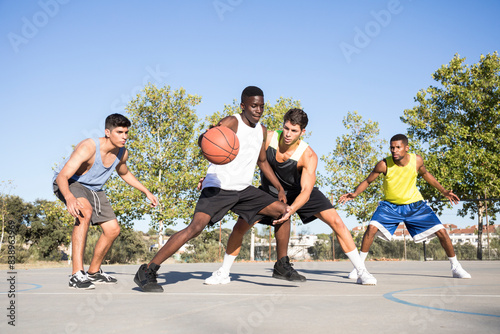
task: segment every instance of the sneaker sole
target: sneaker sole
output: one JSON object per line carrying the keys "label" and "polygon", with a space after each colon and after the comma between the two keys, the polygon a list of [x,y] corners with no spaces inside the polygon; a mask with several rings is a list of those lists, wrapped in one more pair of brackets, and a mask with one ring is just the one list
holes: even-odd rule
{"label": "sneaker sole", "polygon": [[134,281],[139,288],[144,292],[153,293],[160,293],[164,291],[163,288],[156,290],[148,290],[146,289],[141,285],[139,280],[135,277],[134,276]]}
{"label": "sneaker sole", "polygon": [[86,288],[80,288],[76,286],[68,286],[69,289],[73,289],[86,290],[90,290],[95,289],[95,286],[91,286]]}
{"label": "sneaker sole", "polygon": [[207,283],[205,280],[204,284],[207,285],[225,285],[230,283],[230,279],[229,281],[225,281],[216,283]]}
{"label": "sneaker sole", "polygon": [[358,282],[356,283],[361,285],[368,286],[375,286],[378,284],[374,283],[367,283],[363,284],[362,282]]}
{"label": "sneaker sole", "polygon": [[307,280],[308,279],[302,280],[293,280],[289,279],[284,276],[277,274],[273,273],[272,277],[278,279],[284,280],[292,282],[306,282]]}

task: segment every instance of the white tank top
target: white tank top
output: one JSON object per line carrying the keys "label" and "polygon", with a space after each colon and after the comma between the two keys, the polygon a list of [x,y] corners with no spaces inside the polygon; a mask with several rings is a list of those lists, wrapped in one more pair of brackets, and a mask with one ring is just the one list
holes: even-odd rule
{"label": "white tank top", "polygon": [[240,191],[246,188],[252,184],[254,174],[256,165],[261,148],[263,144],[263,130],[260,122],[253,127],[246,125],[243,121],[240,114],[235,115],[238,121],[238,126],[237,135],[240,145],[239,152],[235,159],[226,165],[218,165],[210,163],[207,172],[207,174],[203,183],[203,188],[210,187],[215,187],[227,190],[233,190]]}

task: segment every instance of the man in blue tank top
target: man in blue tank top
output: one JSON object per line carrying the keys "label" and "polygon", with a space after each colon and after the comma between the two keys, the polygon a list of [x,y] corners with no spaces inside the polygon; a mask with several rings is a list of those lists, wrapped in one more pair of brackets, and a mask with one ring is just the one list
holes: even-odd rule
{"label": "man in blue tank top", "polygon": [[[94,289],[94,283],[116,283],[117,279],[101,271],[101,262],[119,233],[120,227],[102,187],[115,169],[124,181],[144,193],[154,208],[158,203],[156,197],[137,180],[127,167],[128,152],[124,146],[128,137],[128,128],[131,124],[127,118],[119,114],[112,114],[107,117],[105,123],[105,137],[84,140],[78,144],[72,154],[55,173],[53,180],[54,192],[58,198],[66,204],[68,212],[76,219],[72,234],[72,257],[73,269],[68,286],[79,289]],[[87,234],[90,224],[102,227],[102,234],[97,242],[89,269],[85,272],[83,266],[83,258]]]}
{"label": "man in blue tank top", "polygon": [[[291,213],[297,213],[305,225],[319,218],[334,230],[342,248],[357,270],[356,275],[359,284],[370,285],[376,285],[376,280],[366,269],[357,252],[352,236],[335,209],[328,199],[314,185],[316,180],[317,156],[310,146],[299,138],[304,135],[308,120],[307,114],[302,109],[291,109],[284,115],[283,124],[283,131],[269,131],[266,144],[266,158],[279,181],[286,193],[286,203],[290,203]],[[222,266],[205,280],[205,284],[213,285],[218,284],[226,284],[230,282],[229,271],[240,250],[244,235],[256,222],[249,222],[240,216],[229,238]],[[306,281],[306,278],[293,269],[286,252],[288,248],[290,229],[287,233],[276,234],[277,249],[284,249],[285,251],[282,255],[278,254],[278,261],[274,264],[273,277],[293,281]],[[261,174],[262,189],[277,199],[280,192],[269,181],[267,175]],[[269,225],[273,223],[269,217],[264,217],[260,223]]]}
{"label": "man in blue tank top", "polygon": [[187,227],[171,236],[167,242],[157,253],[149,263],[141,265],[134,278],[134,282],[145,292],[163,292],[163,287],[157,283],[157,273],[162,263],[171,256],[183,245],[191,239],[199,235],[208,224],[213,224],[222,219],[225,214],[230,210],[252,222],[259,220],[264,216],[274,217],[274,223],[280,226],[279,230],[289,234],[289,209],[287,205],[261,190],[251,185],[256,163],[268,178],[271,183],[279,189],[280,195],[284,196],[283,190],[279,182],[273,173],[266,159],[264,147],[267,135],[267,129],[259,122],[264,110],[264,97],[261,88],[250,86],[244,89],[241,95],[241,113],[223,118],[217,125],[227,127],[237,134],[240,145],[239,153],[235,159],[226,165],[209,165],[201,194],[196,205],[191,223]]}

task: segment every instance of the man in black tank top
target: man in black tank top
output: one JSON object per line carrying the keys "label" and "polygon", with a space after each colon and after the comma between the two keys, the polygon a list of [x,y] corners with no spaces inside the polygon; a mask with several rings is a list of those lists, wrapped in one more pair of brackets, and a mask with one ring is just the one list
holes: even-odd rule
{"label": "man in black tank top", "polygon": [[[305,132],[308,121],[307,115],[302,109],[290,109],[284,116],[283,131],[268,131],[266,146],[266,155],[269,163],[286,193],[286,200],[291,209],[291,213],[297,213],[305,225],[318,218],[323,221],[336,232],[340,245],[357,270],[357,283],[367,285],[376,285],[376,280],[366,269],[360,258],[353,240],[351,234],[330,202],[314,185],[316,180],[317,156],[313,150],[304,142],[300,138]],[[230,268],[240,250],[244,234],[248,231],[253,224],[248,223],[240,216],[229,239],[222,267],[205,280],[205,284],[226,284],[230,282],[229,274]],[[305,277],[299,274],[292,266],[287,255],[282,257],[278,255],[279,259],[274,266],[273,277],[293,281],[306,281]],[[261,175],[262,183],[262,189],[277,198],[278,192],[267,179],[264,175]],[[282,234],[276,234],[277,249],[288,249],[289,234]],[[273,225],[272,218],[264,217],[259,223]]]}

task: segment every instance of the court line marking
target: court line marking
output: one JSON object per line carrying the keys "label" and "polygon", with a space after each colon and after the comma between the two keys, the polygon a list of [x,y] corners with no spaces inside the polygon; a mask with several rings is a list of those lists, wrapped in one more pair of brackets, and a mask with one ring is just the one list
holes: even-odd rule
{"label": "court line marking", "polygon": [[[421,288],[402,290],[390,292],[383,295],[383,297],[391,301],[399,303],[410,306],[440,311],[454,313],[455,313],[484,316],[492,317],[496,317],[500,318],[500,315],[481,313],[463,311],[427,306],[406,301],[401,299],[394,296],[394,294],[399,293],[410,291],[431,289],[448,288],[470,287],[475,286],[482,286],[480,285],[464,285],[462,286],[456,285],[454,286],[443,286],[437,287]],[[485,295],[477,295],[477,297],[488,297]],[[435,296],[443,296],[442,294]],[[457,296],[462,297],[462,294]],[[409,294],[404,296],[410,296]],[[420,296],[419,294],[415,296]],[[475,296],[474,294],[470,296]]]}
{"label": "court line marking", "polygon": [[[34,290],[42,288],[42,285],[31,283],[18,283],[16,282],[16,290],[12,292],[16,293],[30,291],[30,290]],[[34,287],[18,290],[17,287],[20,285],[30,285]],[[4,292],[0,291],[0,294],[7,294],[11,292],[9,291]],[[7,284],[9,283],[5,283],[3,284]]]}

